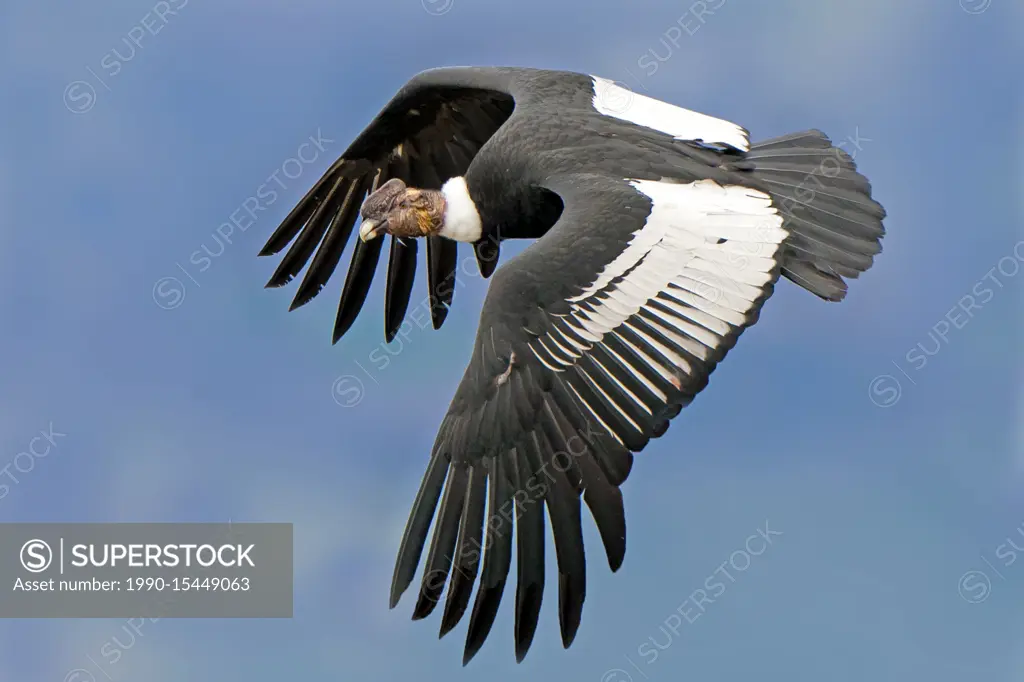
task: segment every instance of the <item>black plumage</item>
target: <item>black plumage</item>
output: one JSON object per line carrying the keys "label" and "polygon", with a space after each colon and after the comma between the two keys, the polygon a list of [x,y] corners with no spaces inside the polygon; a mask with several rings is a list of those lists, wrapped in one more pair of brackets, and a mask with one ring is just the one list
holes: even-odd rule
{"label": "black plumage", "polygon": [[[591,510],[612,572],[624,562],[626,530],[622,491],[637,452],[665,433],[671,420],[707,385],[710,374],[757,317],[782,276],[826,300],[842,300],[849,280],[868,269],[881,249],[883,211],[850,157],[814,129],[749,145],[744,128],[619,90],[605,80],[576,73],[510,68],[450,68],[427,71],[407,82],[272,234],[260,255],[276,254],[291,244],[267,286],[285,285],[313,258],[292,304],[297,308],[317,295],[337,267],[364,197],[393,177],[419,189],[438,190],[461,176],[482,231],[470,240],[482,275],[491,278],[471,358],[439,431],[399,549],[391,591],[392,608],[414,580],[432,522],[434,527],[413,618],[427,617],[444,598],[440,635],[450,632],[470,611],[463,663],[473,658],[490,632],[510,574],[515,535],[515,655],[521,662],[535,636],[545,585],[545,515],[551,524],[557,568],[558,615],[563,646],[570,646],[580,625],[587,590],[581,502]],[[385,293],[385,338],[392,341],[408,310],[419,256],[415,240],[391,238]],[[356,241],[340,298],[333,341],[350,329],[366,298],[385,240]],[[435,233],[426,237],[427,288],[434,328],[443,324],[454,294],[458,242]],[[501,242],[508,238],[537,240],[498,269]],[[602,99],[611,92],[627,103],[613,108]]]}

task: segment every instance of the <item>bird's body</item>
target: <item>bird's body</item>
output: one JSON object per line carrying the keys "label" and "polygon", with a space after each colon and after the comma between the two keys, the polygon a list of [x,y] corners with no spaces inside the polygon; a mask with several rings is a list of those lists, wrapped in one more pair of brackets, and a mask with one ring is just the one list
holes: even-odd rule
{"label": "bird's body", "polygon": [[[426,71],[404,86],[273,234],[263,253],[276,253],[297,237],[269,285],[288,282],[318,250],[292,305],[301,305],[316,295],[337,265],[364,195],[363,220],[338,312],[335,341],[348,329],[365,299],[386,232],[392,234],[385,299],[385,336],[390,342],[405,316],[416,266],[416,236],[425,236],[432,319],[440,327],[452,299],[457,241],[472,242],[484,276],[494,272],[503,239],[537,240],[495,271],[483,308],[472,357],[440,428],[399,552],[392,589],[392,607],[414,578],[432,520],[435,528],[413,617],[429,615],[447,584],[442,635],[471,610],[464,661],[476,653],[490,630],[510,571],[513,535],[517,538],[516,653],[520,661],[533,641],[544,583],[545,507],[552,526],[559,576],[559,618],[564,646],[570,645],[580,621],[586,582],[579,500],[591,509],[613,571],[625,554],[625,523],[620,486],[629,474],[635,452],[666,431],[670,420],[704,388],[712,371],[758,314],[782,275],[825,300],[842,300],[848,279],[866,270],[880,249],[884,212],[850,158],[815,130],[750,145],[741,127],[636,94],[598,77],[552,70],[452,68]],[[476,601],[468,604],[479,575]]]}

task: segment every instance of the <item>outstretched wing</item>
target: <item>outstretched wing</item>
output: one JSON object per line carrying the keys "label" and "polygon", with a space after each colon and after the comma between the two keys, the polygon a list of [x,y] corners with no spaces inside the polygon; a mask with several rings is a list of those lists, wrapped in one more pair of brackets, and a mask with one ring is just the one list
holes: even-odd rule
{"label": "outstretched wing", "polygon": [[[467,68],[433,69],[410,79],[286,217],[260,252],[261,257],[276,254],[291,244],[266,287],[279,287],[291,281],[313,257],[290,308],[303,306],[320,292],[336,269],[366,195],[391,178],[400,178],[411,186],[437,190],[448,178],[463,175],[477,152],[511,115],[515,106],[514,80],[507,69]],[[385,297],[385,340],[392,341],[407,312],[416,271],[417,241],[391,238]],[[365,300],[378,262],[384,239],[365,242],[357,240],[341,296],[332,339],[336,343],[353,323]],[[440,236],[426,239],[428,292],[433,326],[439,329],[445,318],[454,293],[457,243]],[[497,254],[484,243],[476,247],[481,273],[487,278],[496,266]]]}
{"label": "outstretched wing", "polygon": [[549,182],[549,188],[563,197],[564,211],[551,231],[498,270],[488,291],[472,358],[438,434],[427,471],[412,510],[396,564],[391,597],[393,607],[414,578],[431,522],[438,511],[413,618],[429,615],[448,583],[441,633],[449,632],[464,616],[478,572],[481,578],[469,622],[464,659],[467,663],[484,642],[494,620],[510,568],[514,523],[517,548],[515,647],[519,661],[527,654],[537,625],[544,584],[544,506],[552,526],[558,570],[558,609],[563,646],[570,646],[580,622],[586,587],[580,497],[587,504],[598,527],[611,570],[617,570],[625,554],[625,520],[620,486],[630,472],[633,454],[666,431],[669,421],[704,388],[711,373],[747,326],[754,324],[780,273],[782,218],[765,192],[706,179],[690,183],[611,179],[592,175],[569,175]]}

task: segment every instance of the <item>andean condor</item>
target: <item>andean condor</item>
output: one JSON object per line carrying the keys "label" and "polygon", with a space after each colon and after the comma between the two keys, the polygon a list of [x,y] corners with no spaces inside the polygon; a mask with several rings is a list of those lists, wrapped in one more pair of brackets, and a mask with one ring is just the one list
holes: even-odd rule
{"label": "andean condor", "polygon": [[[473,245],[483,276],[492,275],[470,361],[438,433],[400,545],[391,591],[392,608],[414,579],[432,520],[436,521],[414,612],[416,620],[430,614],[447,588],[441,635],[461,621],[479,577],[465,644],[464,665],[479,651],[494,621],[510,570],[513,534],[516,539],[515,654],[521,662],[533,640],[544,590],[545,513],[551,522],[558,570],[558,609],[562,643],[569,647],[580,623],[586,588],[580,500],[592,511],[612,572],[620,567],[625,551],[625,523],[621,488],[638,453],[707,385],[709,375],[759,313],[781,275],[828,302],[844,299],[848,280],[867,270],[881,249],[884,213],[850,156],[815,129],[750,144],[742,127],[636,94],[601,77],[549,70],[469,67],[430,69],[410,79],[287,216],[259,255],[276,254],[291,244],[267,286],[285,285],[313,258],[291,305],[298,308],[316,296],[332,276],[360,214],[361,224],[341,296],[333,337],[335,342],[349,329],[364,303],[385,239],[391,234],[385,296],[385,338],[391,342],[405,317],[416,269],[418,236],[426,241],[427,281],[433,327],[440,327],[452,302],[458,241]],[[536,240],[496,270],[500,243],[509,239]]]}

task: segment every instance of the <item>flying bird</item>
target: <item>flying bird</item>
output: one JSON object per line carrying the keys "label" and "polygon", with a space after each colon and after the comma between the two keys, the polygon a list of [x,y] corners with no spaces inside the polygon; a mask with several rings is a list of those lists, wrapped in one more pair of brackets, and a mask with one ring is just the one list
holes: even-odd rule
{"label": "flying bird", "polygon": [[[545,584],[545,525],[550,521],[557,569],[558,615],[562,645],[568,649],[579,628],[587,588],[580,501],[590,509],[612,572],[621,566],[627,548],[622,486],[638,453],[707,385],[709,375],[759,314],[781,276],[826,301],[842,301],[849,281],[868,269],[881,249],[884,211],[850,156],[815,129],[750,144],[744,127],[640,95],[605,78],[571,72],[515,68],[456,67],[423,71],[405,84],[280,224],[259,255],[275,255],[289,246],[267,287],[286,285],[311,261],[292,302],[292,310],[315,298],[334,272],[360,218],[333,332],[334,343],[351,327],[366,299],[386,239],[390,235],[384,299],[384,339],[392,341],[405,318],[416,273],[419,239],[425,241],[427,290],[433,328],[440,328],[453,301],[458,243],[470,244],[489,284],[471,357],[437,435],[401,542],[391,588],[391,608],[414,581],[431,525],[433,530],[412,618],[425,618],[445,598],[439,633],[448,634],[469,610],[463,665],[478,652],[494,623],[516,553],[514,646],[517,661],[523,660],[535,636]],[[502,241],[534,240],[498,268]]]}

